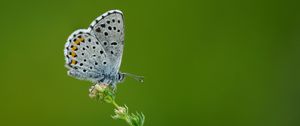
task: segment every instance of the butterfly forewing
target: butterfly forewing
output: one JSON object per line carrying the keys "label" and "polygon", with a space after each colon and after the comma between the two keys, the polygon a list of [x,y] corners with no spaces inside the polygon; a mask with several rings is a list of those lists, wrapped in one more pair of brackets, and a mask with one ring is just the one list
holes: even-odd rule
{"label": "butterfly forewing", "polygon": [[112,73],[118,73],[121,62],[124,44],[124,31],[123,16],[122,12],[121,12],[117,10],[113,10],[107,12],[100,16],[90,25],[89,29],[91,32],[91,34],[95,35],[98,40],[99,40],[105,51],[108,57],[108,58],[111,62],[110,66],[112,70]]}

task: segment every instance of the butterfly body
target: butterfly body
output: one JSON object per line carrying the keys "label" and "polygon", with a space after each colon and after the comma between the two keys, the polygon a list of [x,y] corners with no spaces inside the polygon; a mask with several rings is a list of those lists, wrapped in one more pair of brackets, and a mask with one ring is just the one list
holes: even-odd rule
{"label": "butterfly body", "polygon": [[64,53],[66,62],[66,66],[68,69],[68,75],[69,75],[78,79],[87,80],[91,81],[95,83],[104,83],[114,85],[120,82],[124,79],[125,74],[119,71],[120,66],[123,52],[124,42],[124,30],[123,15],[121,11],[117,10],[111,10],[99,16],[96,20],[92,22],[88,29],[80,29],[73,32],[69,37],[65,45]]}

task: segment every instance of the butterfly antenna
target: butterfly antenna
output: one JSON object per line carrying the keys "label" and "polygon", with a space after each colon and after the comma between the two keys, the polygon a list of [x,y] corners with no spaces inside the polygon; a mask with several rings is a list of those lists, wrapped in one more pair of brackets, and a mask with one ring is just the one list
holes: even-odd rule
{"label": "butterfly antenna", "polygon": [[140,76],[128,73],[123,73],[124,75],[132,78],[142,83],[144,81],[144,77],[142,76]]}

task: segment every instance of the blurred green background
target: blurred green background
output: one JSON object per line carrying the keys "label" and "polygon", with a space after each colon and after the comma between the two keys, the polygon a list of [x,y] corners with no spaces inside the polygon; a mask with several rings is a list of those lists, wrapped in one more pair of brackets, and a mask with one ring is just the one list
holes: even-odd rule
{"label": "blurred green background", "polygon": [[120,9],[124,12],[126,29],[125,48],[121,70],[127,72],[145,76],[145,82],[141,84],[130,78],[118,86],[117,102],[129,106],[131,112],[140,111],[146,115],[145,126],[290,126],[300,126],[299,98],[300,94],[300,55],[300,4],[292,0],[283,0],[263,1],[259,0],[247,1],[229,0],[225,1],[177,0],[151,0],[147,1],[117,0],[87,0],[83,1],[75,0],[64,1],[60,0],[22,0],[1,1],[0,16],[1,35],[0,64],[1,68],[0,93],[0,126],[89,126],[127,126],[124,121],[115,121],[109,116],[113,114],[113,107],[109,104],[101,104],[92,100],[88,96],[88,89],[92,83],[78,80],[67,76],[63,53],[64,45],[68,36],[75,30],[79,28],[87,28],[96,17],[105,12],[112,9]]}

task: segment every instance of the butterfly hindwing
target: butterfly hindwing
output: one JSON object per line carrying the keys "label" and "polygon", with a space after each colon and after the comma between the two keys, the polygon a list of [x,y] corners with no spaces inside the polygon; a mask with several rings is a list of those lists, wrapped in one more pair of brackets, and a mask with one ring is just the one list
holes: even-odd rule
{"label": "butterfly hindwing", "polygon": [[72,33],[68,39],[68,41],[65,46],[65,49],[66,67],[70,70],[68,71],[69,75],[73,76],[79,79],[84,79],[96,82],[100,79],[104,77],[102,73],[106,73],[109,71],[105,66],[110,63],[109,58],[108,60],[107,55],[104,50],[104,49],[98,40],[86,30],[82,29],[81,29]]}

